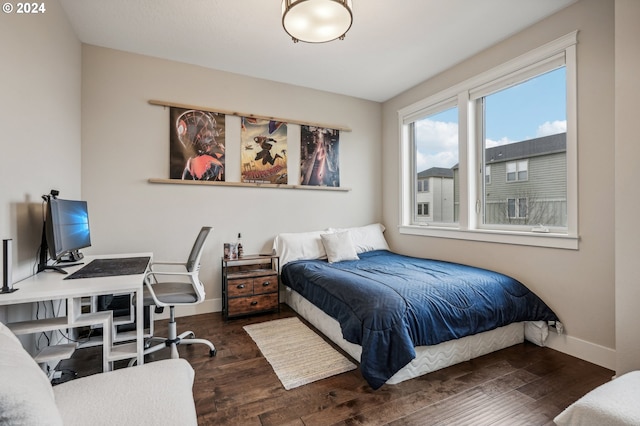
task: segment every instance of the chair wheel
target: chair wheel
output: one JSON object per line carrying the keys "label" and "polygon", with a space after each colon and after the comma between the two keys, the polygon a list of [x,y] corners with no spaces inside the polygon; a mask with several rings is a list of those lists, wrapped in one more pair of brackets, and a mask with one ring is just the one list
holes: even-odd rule
{"label": "chair wheel", "polygon": [[215,349],[211,350],[210,351],[210,357],[214,357],[217,353],[217,350]]}

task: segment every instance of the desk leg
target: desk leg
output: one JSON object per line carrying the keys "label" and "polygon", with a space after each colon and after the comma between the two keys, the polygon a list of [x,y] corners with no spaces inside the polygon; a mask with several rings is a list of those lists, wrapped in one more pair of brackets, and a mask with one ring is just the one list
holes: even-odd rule
{"label": "desk leg", "polygon": [[144,331],[144,311],[143,300],[144,296],[143,293],[144,283],[137,292],[136,297],[136,345],[137,361],[137,365],[142,365],[144,362],[144,337],[143,339]]}
{"label": "desk leg", "polygon": [[111,371],[112,367],[112,363],[110,361],[111,351],[113,344],[113,336],[112,331],[114,327],[113,324],[113,315],[112,311],[109,311],[109,318],[102,323],[103,339],[102,345],[103,351],[103,372]]}

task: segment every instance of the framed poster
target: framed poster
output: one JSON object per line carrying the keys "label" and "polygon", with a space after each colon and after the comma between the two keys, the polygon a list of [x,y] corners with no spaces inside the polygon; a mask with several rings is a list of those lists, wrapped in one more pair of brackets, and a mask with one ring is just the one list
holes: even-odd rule
{"label": "framed poster", "polygon": [[225,181],[225,115],[213,112],[189,109],[170,107],[170,179],[217,181]]}
{"label": "framed poster", "polygon": [[246,117],[241,117],[241,182],[247,182],[260,183],[287,184],[287,124],[279,121]]}
{"label": "framed poster", "polygon": [[305,125],[301,125],[300,168],[300,184],[312,186],[340,187],[339,158],[339,130]]}

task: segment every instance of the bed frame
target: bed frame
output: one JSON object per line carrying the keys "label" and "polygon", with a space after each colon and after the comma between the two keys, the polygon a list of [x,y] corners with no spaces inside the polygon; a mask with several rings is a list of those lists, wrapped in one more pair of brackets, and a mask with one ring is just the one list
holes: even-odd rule
{"label": "bed frame", "polygon": [[[395,384],[462,362],[523,342],[526,338],[541,346],[544,342],[538,342],[539,336],[530,335],[530,328],[534,332],[540,329],[539,323],[536,327],[526,327],[524,322],[515,323],[489,331],[430,346],[422,346],[416,347],[416,357],[387,381],[386,384]],[[349,342],[343,339],[339,322],[325,313],[291,288],[285,286],[285,302],[301,316],[315,327],[357,361],[360,361],[362,350],[361,346]],[[546,324],[544,329],[546,338]]]}

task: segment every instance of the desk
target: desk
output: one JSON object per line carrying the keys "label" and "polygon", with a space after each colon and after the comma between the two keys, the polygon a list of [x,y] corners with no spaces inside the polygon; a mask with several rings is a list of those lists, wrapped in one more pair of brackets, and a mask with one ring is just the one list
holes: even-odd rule
{"label": "desk", "polygon": [[[143,346],[143,274],[64,280],[67,276],[54,271],[45,271],[13,284],[19,290],[9,294],[0,295],[0,306],[14,305],[54,300],[67,300],[67,316],[11,323],[6,324],[16,335],[95,325],[101,325],[103,329],[103,371],[111,371],[111,362],[122,359],[137,358],[137,364],[142,365],[144,361]],[[82,298],[87,297],[121,293],[134,293],[136,302],[136,333],[135,342],[116,345],[113,344],[113,319],[111,311],[82,313]],[[109,258],[139,257],[144,256],[152,257],[152,253],[87,256],[83,259],[84,264],[64,269],[71,274],[94,259]]]}

